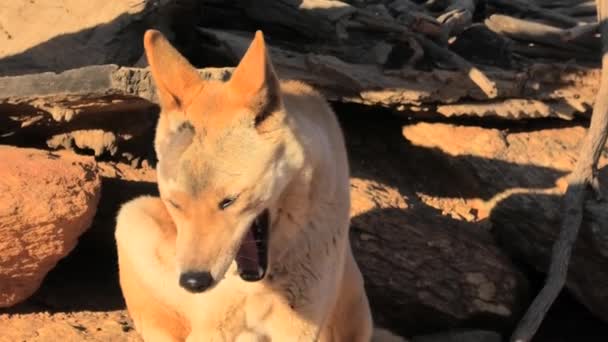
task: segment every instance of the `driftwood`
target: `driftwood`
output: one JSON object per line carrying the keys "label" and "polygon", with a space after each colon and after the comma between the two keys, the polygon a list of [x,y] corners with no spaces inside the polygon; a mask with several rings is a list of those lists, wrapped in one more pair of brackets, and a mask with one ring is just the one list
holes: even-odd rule
{"label": "driftwood", "polygon": [[[498,321],[507,321],[522,309],[520,305],[526,292],[526,282],[494,244],[489,236],[472,232],[461,222],[435,216],[430,212],[393,207],[378,207],[370,203],[383,203],[386,199],[376,197],[388,197],[394,194],[394,189],[377,183],[369,184],[354,180],[351,187],[355,209],[359,209],[362,202],[368,201],[373,207],[353,217],[351,239],[355,255],[362,268],[376,321],[406,335],[458,326],[459,322],[478,316],[486,316]],[[373,195],[379,191],[384,195]]]}
{"label": "driftwood", "polygon": [[[585,54],[591,54],[599,49],[599,40],[590,39],[589,37],[574,39],[575,35],[568,35],[573,29],[568,30],[537,22],[512,17],[504,15],[493,15],[485,20],[485,25],[493,31],[517,40],[536,43],[544,44],[559,48],[563,50],[570,50]],[[570,44],[564,44],[564,36],[568,36],[570,40]],[[580,38],[583,35],[578,34]],[[589,25],[582,25],[585,27]]]}
{"label": "driftwood", "polygon": [[510,340],[516,342],[525,342],[530,341],[536,332],[549,309],[566,282],[572,249],[576,241],[583,218],[583,208],[587,188],[590,187],[595,190],[596,195],[600,198],[599,182],[597,176],[597,165],[608,136],[608,0],[597,0],[598,19],[602,38],[602,74],[590,126],[582,145],[576,166],[569,178],[567,191],[563,198],[565,215],[561,223],[560,236],[554,245],[548,274],[545,285],[533,302],[527,312],[518,325]]}
{"label": "driftwood", "polygon": [[581,22],[576,19],[553,10],[542,8],[530,1],[520,0],[488,0],[487,2],[492,5],[518,11],[524,13],[531,14],[540,18],[546,19],[559,24],[569,27],[577,25]]}
{"label": "driftwood", "polygon": [[[179,13],[192,13],[187,20],[172,18],[170,10],[160,25],[164,28],[176,26],[175,43],[197,67],[232,65],[236,62],[234,51],[241,50],[254,29],[263,29],[277,56],[273,56],[285,76],[305,80],[318,87],[332,100],[382,106],[412,115],[425,115],[432,113],[513,119],[548,117],[571,119],[578,114],[587,114],[594,101],[594,83],[587,80],[595,78],[597,61],[591,52],[598,44],[593,25],[580,25],[591,11],[587,1],[515,1],[489,0],[481,7],[479,1],[469,0],[426,1],[423,5],[416,1],[390,0],[373,3],[332,0],[225,1],[213,0],[199,2],[180,0]],[[36,53],[41,47],[35,48],[0,62],[16,70],[27,65],[33,55],[44,59],[45,54]],[[199,24],[204,25],[203,34],[198,34],[191,19],[202,14]],[[88,30],[70,36],[76,41],[87,36]],[[576,18],[564,11],[571,7],[578,7]],[[539,57],[547,66],[537,66]],[[525,19],[513,17],[523,12]],[[537,74],[535,70],[544,69],[545,74]],[[77,55],[84,61],[90,57]],[[483,19],[496,12],[488,21]]]}
{"label": "driftwood", "polygon": [[[559,236],[564,212],[562,192],[556,191],[552,193],[513,194],[498,203],[492,210],[491,220],[498,241],[514,258],[531,266],[539,272],[546,272],[551,259],[552,246]],[[566,285],[569,292],[593,314],[604,321],[608,321],[608,298],[605,290],[608,286],[608,261],[606,239],[608,204],[589,198],[585,201],[580,235],[574,246],[569,264]],[[608,180],[604,172],[600,178],[605,191]],[[597,232],[605,238],[599,240]]]}
{"label": "driftwood", "polygon": [[[582,113],[592,106],[600,74],[598,70],[559,64],[533,65],[521,71],[492,71],[487,74],[496,84],[499,94],[496,99],[488,100],[475,84],[458,72],[443,70],[422,71],[409,69],[383,71],[374,65],[357,65],[341,61],[332,56],[297,53],[271,47],[271,55],[281,78],[299,79],[312,84],[324,93],[332,101],[348,102],[387,107],[416,116],[440,115],[451,116],[467,115],[511,119],[551,117],[571,119],[578,113]],[[66,113],[79,114],[85,106],[100,107],[108,106],[123,97],[138,97],[155,102],[154,86],[146,69],[111,66],[93,66],[57,74],[49,73],[0,78],[0,112],[4,117],[13,116],[19,117],[24,109],[17,106],[27,105],[53,117],[62,117]],[[222,31],[203,30],[220,43],[221,47],[214,46],[236,60],[241,56],[249,42],[249,37]],[[230,76],[231,68],[205,68],[200,71],[206,78],[224,79]]]}

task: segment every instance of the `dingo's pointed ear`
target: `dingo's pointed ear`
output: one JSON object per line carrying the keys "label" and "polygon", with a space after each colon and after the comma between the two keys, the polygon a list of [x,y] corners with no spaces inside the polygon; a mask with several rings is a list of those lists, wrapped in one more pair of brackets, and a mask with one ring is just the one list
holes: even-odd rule
{"label": "dingo's pointed ear", "polygon": [[[275,106],[278,102],[279,83],[266,48],[266,46],[262,32],[258,30],[251,44],[239,64],[234,71],[229,83],[232,90],[251,105],[255,107],[256,115],[261,116],[269,114],[269,106]],[[263,117],[256,117],[256,124],[265,118]]]}
{"label": "dingo's pointed ear", "polygon": [[184,109],[198,92],[203,83],[195,68],[179,53],[159,31],[155,30],[147,30],[144,35],[144,46],[147,58],[154,81],[156,85],[158,95],[163,109],[170,110]]}

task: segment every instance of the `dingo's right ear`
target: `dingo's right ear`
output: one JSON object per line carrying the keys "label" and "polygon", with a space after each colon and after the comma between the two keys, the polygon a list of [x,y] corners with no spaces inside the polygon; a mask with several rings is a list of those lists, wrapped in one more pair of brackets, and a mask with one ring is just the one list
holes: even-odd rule
{"label": "dingo's right ear", "polygon": [[147,30],[144,35],[144,46],[147,58],[156,87],[161,104],[164,110],[183,110],[191,102],[193,98],[200,90],[203,85],[203,81],[198,74],[196,70],[169,42],[158,30]]}

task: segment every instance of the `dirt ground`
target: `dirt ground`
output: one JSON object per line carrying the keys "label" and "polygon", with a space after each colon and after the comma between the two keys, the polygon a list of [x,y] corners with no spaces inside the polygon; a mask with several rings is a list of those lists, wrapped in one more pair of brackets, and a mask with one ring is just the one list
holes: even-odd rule
{"label": "dirt ground", "polygon": [[[139,195],[156,193],[154,170],[150,167],[134,168],[126,164],[105,161],[99,164],[104,176],[101,201],[92,227],[83,235],[77,248],[48,275],[40,290],[29,300],[8,310],[0,311],[0,341],[139,341],[126,311],[117,281],[117,266],[113,234],[115,216],[120,204]],[[341,117],[348,143],[353,176],[362,179],[374,179],[373,175],[382,174],[382,178],[373,180],[389,184],[406,180],[412,185],[407,193],[383,194],[382,198],[387,201],[398,200],[390,196],[408,196],[415,204],[410,210],[428,210],[435,215],[446,215],[456,219],[469,221],[479,229],[488,230],[488,223],[477,217],[476,199],[434,196],[427,189],[455,187],[454,176],[447,171],[445,163],[431,154],[420,153],[419,149],[405,144],[397,149],[395,145],[403,138],[400,127],[411,122],[404,119],[392,118],[385,114],[369,113],[352,114],[343,113]],[[535,342],[567,342],[582,341],[583,331],[587,342],[606,341],[608,326],[593,317],[568,295],[564,293],[550,313]],[[394,158],[412,158],[411,168],[390,167]],[[530,272],[536,290],[541,285],[542,277]],[[433,172],[431,177],[425,170],[445,170],[442,172]]]}

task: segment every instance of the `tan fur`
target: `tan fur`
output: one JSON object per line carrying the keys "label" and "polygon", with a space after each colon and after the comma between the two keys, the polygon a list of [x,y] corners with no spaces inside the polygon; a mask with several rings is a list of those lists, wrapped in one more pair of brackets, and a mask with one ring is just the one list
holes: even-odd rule
{"label": "tan fur", "polygon": [[[372,334],[372,321],[361,274],[353,256],[348,238],[349,220],[349,171],[342,133],[333,113],[323,98],[308,86],[297,82],[278,82],[267,54],[263,36],[259,31],[229,83],[205,82],[194,76],[196,71],[157,31],[147,31],[144,43],[162,106],[155,143],[159,159],[158,180],[161,198],[141,197],[125,204],[119,212],[116,231],[121,287],[136,328],[145,341],[256,341],[276,341],[368,342]],[[269,262],[267,276],[259,282],[245,282],[237,275],[234,257],[252,220],[265,209],[270,211]],[[179,273],[189,270],[210,272],[218,283],[202,293],[191,294],[178,285]],[[232,205],[224,210],[218,209],[218,202],[231,195],[239,195]]]}

